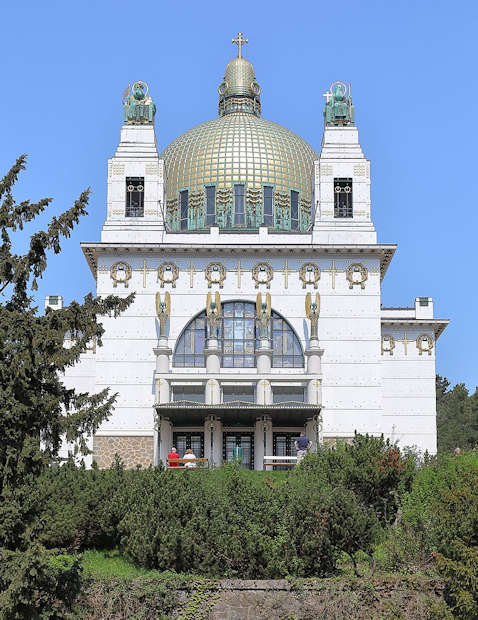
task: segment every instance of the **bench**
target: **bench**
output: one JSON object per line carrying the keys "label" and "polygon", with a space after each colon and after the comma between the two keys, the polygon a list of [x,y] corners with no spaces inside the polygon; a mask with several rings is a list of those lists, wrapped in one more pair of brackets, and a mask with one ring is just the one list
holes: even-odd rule
{"label": "bench", "polygon": [[[209,466],[209,462],[207,458],[200,458],[190,459],[178,458],[174,459],[172,458],[168,458],[168,469],[176,470],[185,469],[195,469],[207,467]],[[197,463],[197,468],[187,467],[186,464],[188,463]],[[174,466],[171,466],[172,463],[178,463]]]}
{"label": "bench", "polygon": [[273,455],[271,456],[264,456],[264,469],[270,466],[293,467],[297,464],[297,457],[291,456],[279,456]]}

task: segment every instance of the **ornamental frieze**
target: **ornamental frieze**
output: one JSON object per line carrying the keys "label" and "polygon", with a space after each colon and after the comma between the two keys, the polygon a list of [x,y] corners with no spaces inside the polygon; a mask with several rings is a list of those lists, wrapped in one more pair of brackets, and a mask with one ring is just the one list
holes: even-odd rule
{"label": "ornamental frieze", "polygon": [[274,277],[273,270],[270,264],[264,262],[260,262],[255,265],[252,270],[252,276],[255,282],[255,288],[258,289],[260,284],[265,284],[267,289],[270,289],[270,283]]}
{"label": "ornamental frieze", "polygon": [[213,284],[218,284],[219,288],[223,288],[223,284],[227,274],[225,267],[221,263],[215,262],[211,262],[206,268],[205,273],[205,277],[208,282],[208,288],[211,288]]}
{"label": "ornamental frieze", "polygon": [[131,266],[127,263],[123,261],[118,261],[111,266],[110,272],[110,276],[113,281],[113,287],[116,288],[118,284],[124,284],[125,288],[128,288],[128,282],[131,278],[132,274],[132,270]]}
{"label": "ornamental frieze", "polygon": [[304,263],[299,270],[299,277],[302,283],[302,288],[305,289],[308,284],[313,285],[314,289],[318,289],[318,282],[320,278],[320,268],[314,263]]}
{"label": "ornamental frieze", "polygon": [[352,263],[347,267],[346,272],[346,277],[349,283],[349,289],[353,289],[354,285],[360,285],[361,289],[365,289],[365,283],[368,278],[368,270],[363,264],[359,263]]}
{"label": "ornamental frieze", "polygon": [[158,268],[158,279],[160,283],[161,288],[164,288],[165,284],[171,284],[174,289],[176,286],[176,282],[179,276],[179,270],[176,264],[171,262],[162,262]]}

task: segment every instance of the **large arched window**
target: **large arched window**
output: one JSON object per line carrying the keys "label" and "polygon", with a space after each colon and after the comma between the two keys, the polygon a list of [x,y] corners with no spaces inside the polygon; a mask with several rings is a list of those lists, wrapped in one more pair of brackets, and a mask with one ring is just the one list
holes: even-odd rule
{"label": "large arched window", "polygon": [[[235,301],[222,304],[222,313],[223,317],[219,330],[219,342],[222,352],[222,367],[249,368],[255,367],[255,351],[259,344],[255,318],[255,303]],[[276,313],[272,312],[269,330],[269,335],[272,340],[273,350],[272,367],[296,368],[304,366],[304,359],[301,345],[295,333],[287,322]],[[204,350],[206,346],[207,335],[207,326],[206,313],[202,312],[191,321],[182,333],[178,340],[173,359],[173,367],[205,367],[205,362]]]}

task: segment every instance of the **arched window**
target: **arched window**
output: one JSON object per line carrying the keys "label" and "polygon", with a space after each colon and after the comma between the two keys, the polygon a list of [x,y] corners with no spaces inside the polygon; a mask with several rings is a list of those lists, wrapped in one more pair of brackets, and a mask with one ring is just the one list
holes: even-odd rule
{"label": "arched window", "polygon": [[[218,334],[219,345],[222,352],[221,367],[250,368],[255,367],[255,351],[259,344],[255,318],[255,303],[234,301],[223,303],[222,308],[222,320]],[[272,362],[272,367],[299,368],[304,366],[304,359],[301,345],[295,333],[286,320],[276,313],[272,312],[269,330],[269,336],[272,340],[273,351]],[[207,335],[207,323],[205,310],[188,324],[178,339],[173,359],[173,367],[205,367],[205,362],[204,350],[206,346]]]}

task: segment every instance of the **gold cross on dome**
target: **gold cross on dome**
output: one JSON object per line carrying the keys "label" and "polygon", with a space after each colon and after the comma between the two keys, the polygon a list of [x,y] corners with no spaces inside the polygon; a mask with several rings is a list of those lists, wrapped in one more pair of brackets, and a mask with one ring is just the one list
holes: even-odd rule
{"label": "gold cross on dome", "polygon": [[232,39],[232,43],[237,44],[238,48],[238,57],[242,59],[242,45],[248,43],[248,39],[244,37],[242,32],[239,32],[237,36],[236,37]]}
{"label": "gold cross on dome", "polygon": [[405,331],[402,339],[395,339],[399,342],[402,342],[404,346],[404,352],[406,356],[407,354],[407,349],[408,343],[416,342],[415,341],[415,339],[408,339],[407,336],[407,332]]}
{"label": "gold cross on dome", "polygon": [[287,260],[285,260],[283,268],[280,272],[284,274],[284,286],[286,290],[288,287],[288,279],[290,274],[296,272],[296,270],[290,269],[289,269]]}
{"label": "gold cross on dome", "polygon": [[335,277],[337,273],[345,273],[345,270],[337,269],[335,265],[335,260],[332,260],[332,265],[330,269],[324,269],[323,271],[331,274],[332,280],[332,289],[335,289]]}

